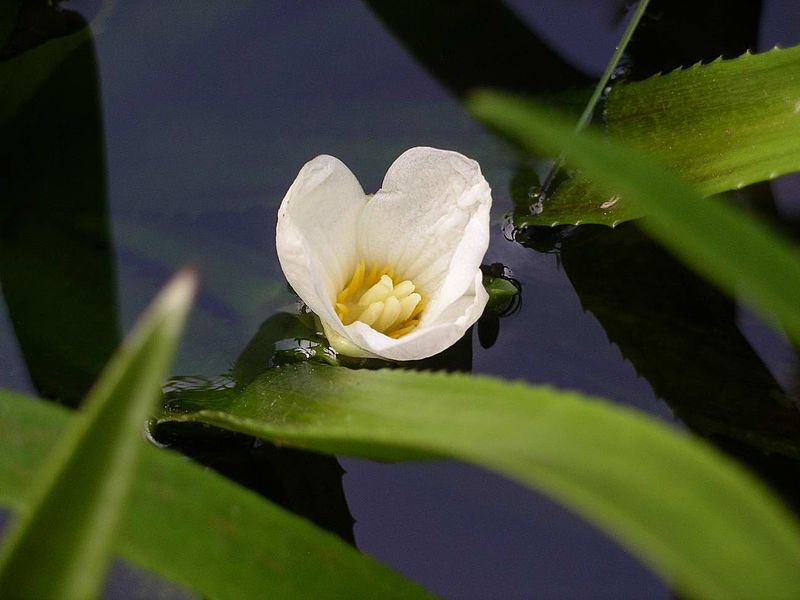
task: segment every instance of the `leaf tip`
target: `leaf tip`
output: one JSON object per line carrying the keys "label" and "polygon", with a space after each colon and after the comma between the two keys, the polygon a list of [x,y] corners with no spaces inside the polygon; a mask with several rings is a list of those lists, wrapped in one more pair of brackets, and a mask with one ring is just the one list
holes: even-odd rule
{"label": "leaf tip", "polygon": [[196,270],[192,268],[186,267],[175,274],[159,294],[154,304],[158,308],[158,312],[167,313],[181,313],[186,311],[191,304],[196,293],[198,285],[198,276]]}
{"label": "leaf tip", "polygon": [[486,106],[492,102],[492,100],[497,98],[497,93],[487,88],[478,88],[471,91],[468,95],[466,101],[466,105],[473,113],[481,113]]}

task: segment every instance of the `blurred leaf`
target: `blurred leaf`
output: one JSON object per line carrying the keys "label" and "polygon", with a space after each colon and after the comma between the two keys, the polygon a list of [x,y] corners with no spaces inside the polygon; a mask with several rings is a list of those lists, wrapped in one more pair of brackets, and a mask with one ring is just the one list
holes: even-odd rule
{"label": "blurred leaf", "polygon": [[702,198],[701,193],[677,178],[637,150],[609,142],[589,133],[576,136],[568,122],[551,112],[542,110],[529,101],[505,94],[485,92],[474,96],[470,103],[473,111],[491,123],[519,139],[532,150],[564,151],[571,160],[592,175],[597,184],[607,189],[613,189],[636,211],[653,215],[642,223],[651,233],[682,260],[732,295],[740,294],[765,316],[776,319],[795,343],[800,343],[800,251],[777,232],[739,209],[718,198]]}
{"label": "blurred leaf", "polygon": [[658,397],[666,401],[677,416],[693,430],[716,441],[727,438],[755,447],[757,453],[778,453],[800,459],[800,411],[785,393],[738,327],[735,303],[724,293],[684,265],[631,222],[613,229],[605,227],[583,227],[561,243],[560,263],[572,283],[584,309],[591,312],[605,329],[609,339],[633,365],[640,376],[645,377]]}
{"label": "blurred leaf", "polygon": [[[797,112],[800,95],[800,45],[790,48],[699,65],[634,83],[615,85],[608,96],[603,118],[608,136],[655,157],[707,195],[740,187],[800,169],[800,119]],[[579,171],[551,191],[540,214],[518,218],[517,226],[594,223],[611,225],[648,214],[648,207],[612,193],[605,194],[594,185],[594,180]]]}
{"label": "blurred leaf", "polygon": [[30,376],[40,395],[74,406],[84,397],[121,339],[117,318],[116,281],[107,212],[104,143],[94,47],[86,29],[72,36],[57,38],[0,64],[0,82],[9,77],[7,85],[0,84],[0,110],[14,118],[0,123],[0,285]]}
{"label": "blurred leaf", "polygon": [[[305,520],[278,508],[246,490],[172,452],[145,447],[116,547],[123,557],[187,587],[204,596],[221,600],[264,597],[289,598],[348,598],[368,596],[384,598],[417,598],[430,597],[422,589],[370,558],[362,555],[332,535],[318,530]],[[68,422],[70,413],[61,407],[9,392],[0,390],[0,503],[20,510],[25,508],[30,474],[41,466]]]}
{"label": "blurred leaf", "polygon": [[307,362],[273,368],[254,381],[241,395],[215,407],[168,405],[160,421],[200,422],[259,436],[278,443],[378,459],[446,457],[472,462],[502,473],[564,502],[615,536],[667,578],[674,578],[682,590],[705,598],[792,598],[800,587],[800,533],[792,517],[760,483],[707,445],[635,412],[571,392],[499,381],[485,377],[392,371],[351,370]]}
{"label": "blurred leaf", "polygon": [[0,551],[0,596],[24,598],[91,598],[99,592],[111,559],[111,547],[135,473],[143,426],[160,394],[160,385],[172,360],[194,294],[195,276],[186,272],[177,276],[159,295],[115,355],[43,466],[37,470],[27,509],[23,511]]}
{"label": "blurred leaf", "polygon": [[[410,0],[400,3],[390,0],[364,0],[368,6],[419,62],[456,96],[463,96],[476,87],[490,87],[521,92],[553,92],[590,85],[591,79],[567,62],[533,31],[504,3],[493,0]],[[534,71],[520,67],[520,61],[523,57],[526,64],[534,65]],[[483,39],[488,43],[475,43]]]}
{"label": "blurred leaf", "polygon": [[91,34],[87,26],[85,28],[66,36],[58,37],[8,60],[0,61],[0,126],[5,124],[18,113],[25,104],[36,95],[52,74],[70,55],[74,50],[91,40]]}
{"label": "blurred leaf", "polygon": [[0,4],[0,52],[2,50],[13,29],[22,0],[6,0]]}

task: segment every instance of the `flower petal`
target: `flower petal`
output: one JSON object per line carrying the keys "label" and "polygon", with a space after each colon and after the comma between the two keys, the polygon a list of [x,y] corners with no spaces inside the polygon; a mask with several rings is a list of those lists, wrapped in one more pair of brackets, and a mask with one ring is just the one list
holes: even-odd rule
{"label": "flower petal", "polygon": [[302,300],[324,321],[337,329],[343,327],[333,308],[333,298],[351,276],[357,262],[356,245],[358,221],[367,199],[359,182],[349,169],[335,157],[320,155],[304,165],[283,200],[279,210],[276,231],[276,244],[279,261],[289,283]]}
{"label": "flower petal", "polygon": [[476,162],[456,152],[417,146],[403,153],[388,170],[381,189],[366,204],[359,223],[359,254],[389,267],[402,278],[409,278],[426,297],[426,307],[422,314],[421,324],[437,322],[448,306],[463,296],[470,286],[488,247],[491,191]]}
{"label": "flower petal", "polygon": [[482,273],[478,270],[473,274],[468,291],[442,311],[436,321],[423,325],[402,337],[395,339],[380,333],[363,323],[356,322],[344,328],[346,335],[340,348],[329,335],[329,339],[336,350],[351,356],[373,356],[398,361],[417,360],[435,355],[457,342],[481,315],[488,301],[488,294],[482,285]]}

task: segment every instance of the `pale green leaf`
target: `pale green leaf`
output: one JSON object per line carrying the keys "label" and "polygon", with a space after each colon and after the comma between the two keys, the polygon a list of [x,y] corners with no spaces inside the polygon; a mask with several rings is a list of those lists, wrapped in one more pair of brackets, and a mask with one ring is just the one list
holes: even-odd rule
{"label": "pale green leaf", "polygon": [[113,541],[135,472],[144,424],[160,395],[160,387],[171,363],[194,294],[195,276],[186,272],[177,276],[160,294],[113,357],[44,465],[36,471],[28,506],[19,516],[0,553],[0,597],[33,598],[90,598],[98,594],[110,561]]}
{"label": "pale green leaf", "polygon": [[[223,600],[247,598],[353,598],[366,596],[380,598],[430,598],[423,589],[324,531],[252,493],[170,451],[145,447],[115,549],[124,557],[208,598]],[[30,473],[39,468],[68,423],[70,412],[50,403],[0,390],[0,505],[24,510]]]}

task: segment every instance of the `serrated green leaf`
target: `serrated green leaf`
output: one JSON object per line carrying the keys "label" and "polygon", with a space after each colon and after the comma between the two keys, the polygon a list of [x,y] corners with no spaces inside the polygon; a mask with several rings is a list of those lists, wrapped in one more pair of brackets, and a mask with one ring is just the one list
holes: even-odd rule
{"label": "serrated green leaf", "polygon": [[[170,451],[143,446],[142,459],[115,548],[124,557],[210,599],[233,600],[244,598],[350,598],[367,596],[385,598],[429,598],[428,593],[375,560],[361,554],[341,540],[252,493]],[[68,423],[71,412],[47,402],[0,390],[0,504],[22,510],[27,506],[26,493],[31,472],[39,468]]]}
{"label": "serrated green leaf", "polygon": [[[800,45],[686,68],[635,83],[616,84],[609,94],[602,118],[607,136],[651,155],[693,184],[706,196],[800,170]],[[540,214],[517,218],[517,225],[542,225],[594,223],[611,225],[646,215],[645,207],[598,189],[588,175],[579,172],[553,189]]]}
{"label": "serrated green leaf", "polygon": [[194,294],[195,276],[187,272],[178,276],[161,292],[108,365],[45,464],[36,473],[27,510],[23,511],[0,551],[0,596],[22,598],[92,598],[98,593],[111,559],[111,548],[136,468],[143,426],[160,394],[160,386],[171,363]]}
{"label": "serrated green leaf", "polygon": [[565,119],[522,98],[500,93],[483,92],[474,96],[470,102],[473,111],[533,149],[567,153],[568,158],[592,175],[597,184],[607,189],[613,189],[631,205],[654,218],[643,220],[643,225],[662,243],[688,265],[732,295],[739,294],[764,316],[777,322],[794,342],[800,344],[800,250],[780,234],[743,211],[719,198],[703,198],[701,193],[637,151],[603,139],[589,132],[576,136]]}
{"label": "serrated green leaf", "polygon": [[273,368],[254,381],[245,391],[206,407],[199,403],[184,405],[175,396],[160,421],[201,422],[255,435],[278,443],[372,458],[447,457],[471,462],[499,472],[557,498],[609,532],[666,578],[675,580],[682,590],[702,598],[792,598],[800,588],[800,532],[790,514],[759,482],[709,446],[631,410],[577,394],[547,387],[508,383],[486,377],[391,371],[356,371],[317,364],[305,363]]}

